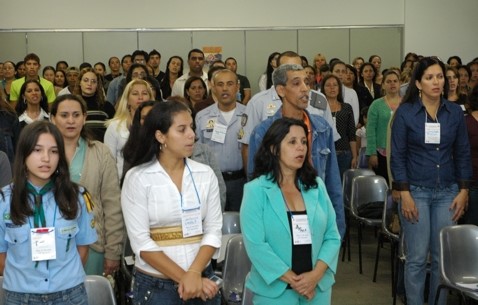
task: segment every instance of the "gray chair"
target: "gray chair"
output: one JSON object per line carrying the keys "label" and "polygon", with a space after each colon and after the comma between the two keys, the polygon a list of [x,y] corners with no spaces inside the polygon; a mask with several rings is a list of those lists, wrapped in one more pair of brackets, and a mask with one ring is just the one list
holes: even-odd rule
{"label": "gray chair", "polygon": [[[376,227],[376,228],[381,227],[382,221],[383,205],[387,202],[388,190],[388,186],[386,180],[381,176],[376,175],[372,176],[359,176],[354,178],[352,182],[351,208],[350,210],[353,218],[355,218],[358,222],[358,240],[359,262],[359,271],[361,275],[363,273],[362,266],[362,251],[361,247],[362,235],[362,228],[364,225]],[[379,215],[376,219],[369,216],[364,216],[362,207],[373,205],[375,209],[379,210]]]}
{"label": "gray chair", "polygon": [[6,299],[5,292],[3,288],[3,276],[0,276],[0,305],[2,305],[6,304]]}
{"label": "gray chair", "polygon": [[[241,305],[253,305],[253,298],[254,294],[249,288],[248,289],[244,283],[242,299]],[[248,277],[249,277],[249,272],[246,276],[245,282],[246,282]]]}
{"label": "gray chair", "polygon": [[[384,241],[386,240],[390,241],[391,249],[391,263],[392,295],[395,299],[396,296],[395,291],[395,266],[397,265],[398,253],[400,243],[400,239],[399,232],[393,232],[391,228],[395,217],[399,218],[398,217],[398,203],[393,201],[391,195],[389,195],[383,209],[382,222],[382,227],[377,244],[375,264],[373,279],[373,282],[376,282],[376,279],[380,254],[380,250]],[[392,304],[395,305],[395,302]]]}
{"label": "gray chair", "polygon": [[251,263],[246,252],[242,235],[237,235],[230,239],[227,244],[224,263],[223,274],[223,282],[222,293],[225,299],[229,303],[234,303],[235,299],[230,301],[230,296],[233,294],[242,298],[243,290],[245,279],[251,268]]}
{"label": "gray chair", "polygon": [[116,305],[116,301],[114,292],[112,287],[109,281],[105,277],[94,275],[87,275],[85,283],[86,290],[88,297],[88,305]]}
{"label": "gray chair", "polygon": [[438,299],[443,288],[449,288],[458,291],[466,302],[467,297],[478,301],[478,261],[476,258],[478,251],[478,227],[474,225],[457,225],[445,227],[441,230],[439,239],[440,249],[440,272],[442,281],[438,288],[434,304],[438,304]]}
{"label": "gray chair", "polygon": [[370,169],[356,168],[358,169],[349,169],[345,171],[343,175],[342,188],[344,207],[346,214],[346,220],[347,224],[344,239],[342,246],[342,261],[346,260],[345,259],[345,253],[348,248],[348,261],[352,260],[351,259],[350,248],[350,201],[352,190],[352,182],[355,177],[362,176],[368,176],[375,175],[374,171]]}
{"label": "gray chair", "polygon": [[240,220],[240,216],[239,212],[229,211],[225,211],[227,212],[223,212],[223,220],[222,233],[225,234],[236,234],[241,233]]}

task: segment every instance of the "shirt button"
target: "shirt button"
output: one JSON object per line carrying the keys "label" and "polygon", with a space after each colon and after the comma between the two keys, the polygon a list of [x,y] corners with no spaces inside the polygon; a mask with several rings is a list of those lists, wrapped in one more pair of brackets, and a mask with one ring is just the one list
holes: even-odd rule
{"label": "shirt button", "polygon": [[48,279],[44,279],[45,282],[48,282]]}
{"label": "shirt button", "polygon": [[436,150],[439,151],[439,147],[437,147]]}
{"label": "shirt button", "polygon": [[438,164],[437,167],[438,168],[441,166]]}

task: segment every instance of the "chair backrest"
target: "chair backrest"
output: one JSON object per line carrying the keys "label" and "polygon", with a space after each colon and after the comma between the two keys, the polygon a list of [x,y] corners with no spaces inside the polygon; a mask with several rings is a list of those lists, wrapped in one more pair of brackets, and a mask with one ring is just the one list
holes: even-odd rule
{"label": "chair backrest", "polygon": [[478,261],[476,258],[478,251],[478,227],[474,225],[456,225],[443,228],[440,232],[440,270],[442,278],[446,284],[455,287],[476,289],[478,282]]}
{"label": "chair backrest", "polygon": [[[395,240],[399,241],[399,235],[400,231],[396,232],[391,229],[395,226],[398,219],[398,203],[394,202],[390,194],[387,197],[386,205],[385,203],[384,205],[382,221],[382,228],[384,233],[389,237]],[[399,221],[398,224],[399,227]]]}
{"label": "chair backrest", "polygon": [[6,304],[5,296],[5,292],[3,288],[3,276],[0,276],[0,305],[2,305]]}
{"label": "chair backrest", "polygon": [[343,195],[344,205],[348,210],[350,207],[350,202],[352,191],[352,182],[355,177],[362,176],[370,176],[375,175],[374,171],[370,169],[366,169],[359,168],[355,169],[349,169],[344,172],[343,177],[343,190],[342,188]]}
{"label": "chair backrest", "polygon": [[[371,203],[379,203],[384,204],[387,200],[388,192],[388,186],[386,181],[383,177],[378,175],[372,176],[359,176],[354,178],[352,182],[351,209],[353,215],[358,218],[365,218],[360,215],[359,210],[360,206]],[[380,212],[383,208],[382,204],[381,206]],[[382,217],[379,216],[380,222]]]}
{"label": "chair backrest", "polygon": [[85,123],[85,128],[90,131],[95,140],[102,142],[104,142],[104,135],[106,131],[107,127],[105,125],[105,121],[97,120],[87,120]]}
{"label": "chair backrest", "polygon": [[87,275],[86,278],[85,285],[88,296],[88,305],[116,305],[116,301],[114,292],[109,280],[104,277],[95,275]]}
{"label": "chair backrest", "polygon": [[223,220],[222,233],[225,234],[236,234],[241,233],[240,220],[240,216],[239,212],[227,211],[228,212],[223,212]]}
{"label": "chair backrest", "polygon": [[232,293],[242,295],[242,291],[246,276],[251,268],[251,263],[247,255],[243,241],[242,235],[237,235],[229,240],[226,249],[223,271],[223,292],[227,301]]}

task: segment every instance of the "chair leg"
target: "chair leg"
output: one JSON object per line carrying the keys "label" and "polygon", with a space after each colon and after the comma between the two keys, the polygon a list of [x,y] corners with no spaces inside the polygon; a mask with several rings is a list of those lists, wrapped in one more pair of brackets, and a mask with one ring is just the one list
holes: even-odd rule
{"label": "chair leg", "polygon": [[342,244],[342,262],[346,261],[345,260],[345,254],[347,250],[348,250],[348,261],[351,261],[350,252],[350,214],[347,209],[345,212],[346,216],[345,215],[346,221],[346,230]]}
{"label": "chair leg", "polygon": [[346,231],[344,236],[344,240],[342,242],[342,262],[346,261],[345,260],[345,256],[348,244],[347,242],[349,238],[349,227],[347,224]]}
{"label": "chair leg", "polygon": [[396,248],[396,244],[394,240],[392,240],[390,241],[391,247],[391,273],[392,291],[392,297],[395,293],[395,271],[396,273],[395,266],[395,259],[398,254],[397,253]]}
{"label": "chair leg", "polygon": [[438,300],[440,295],[441,289],[445,287],[444,285],[440,284],[438,287],[435,298],[435,302],[434,305],[437,305],[438,304]]}
{"label": "chair leg", "polygon": [[359,273],[361,274],[363,273],[362,266],[362,250],[361,246],[362,234],[362,223],[359,223],[358,226],[358,243],[359,261]]}
{"label": "chair leg", "polygon": [[350,263],[351,259],[351,241],[350,232],[349,230],[349,235],[347,240],[348,246],[347,244],[348,248],[348,260]]}
{"label": "chair leg", "polygon": [[380,249],[383,243],[383,234],[381,233],[379,233],[377,244],[377,248],[375,262],[373,278],[373,282],[376,282],[377,272],[378,268],[378,264],[380,253]]}

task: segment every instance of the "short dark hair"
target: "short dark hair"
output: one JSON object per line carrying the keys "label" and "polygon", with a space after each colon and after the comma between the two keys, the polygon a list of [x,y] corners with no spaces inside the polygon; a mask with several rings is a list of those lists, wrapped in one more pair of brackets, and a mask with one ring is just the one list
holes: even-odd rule
{"label": "short dark hair", "polygon": [[299,189],[299,181],[303,184],[305,189],[316,188],[318,185],[316,179],[317,173],[309,161],[309,145],[311,145],[308,141],[308,129],[303,121],[284,117],[274,121],[265,134],[260,147],[254,157],[255,165],[253,176],[255,178],[264,175],[268,175],[269,179],[276,183],[280,183],[282,179],[279,157],[281,144],[283,140],[290,131],[291,126],[299,126],[304,130],[307,141],[307,147],[303,165],[297,172],[295,184]]}
{"label": "short dark hair", "polygon": [[123,56],[121,60],[121,64],[123,64],[127,57],[128,58],[132,58],[132,55],[131,54],[127,54]]}
{"label": "short dark hair", "polygon": [[132,60],[134,63],[135,57],[140,56],[142,55],[144,58],[146,63],[149,59],[149,57],[148,53],[143,50],[136,50],[132,53],[131,58],[132,56]]}
{"label": "short dark hair", "polygon": [[211,81],[212,81],[212,79],[214,75],[214,73],[220,70],[226,69],[225,67],[217,66],[213,66],[215,67],[211,67],[208,71],[207,76],[208,74],[208,80]]}
{"label": "short dark hair", "polygon": [[153,50],[149,52],[148,56],[150,57],[154,55],[158,55],[160,59],[161,57],[161,56],[160,52],[155,49],[153,49]]}
{"label": "short dark hair", "polygon": [[201,53],[204,57],[204,52],[202,50],[195,48],[191,50],[190,50],[188,54],[188,61],[190,58],[192,53]]}
{"label": "short dark hair", "polygon": [[27,54],[24,58],[24,62],[27,62],[29,60],[33,60],[37,62],[39,65],[40,63],[40,59],[38,55],[34,53],[31,53]]}
{"label": "short dark hair", "polygon": [[462,65],[462,61],[460,57],[455,55],[456,56],[450,56],[447,61],[447,64],[450,65],[450,63],[453,59],[457,60],[457,61],[459,64],[460,67]]}

